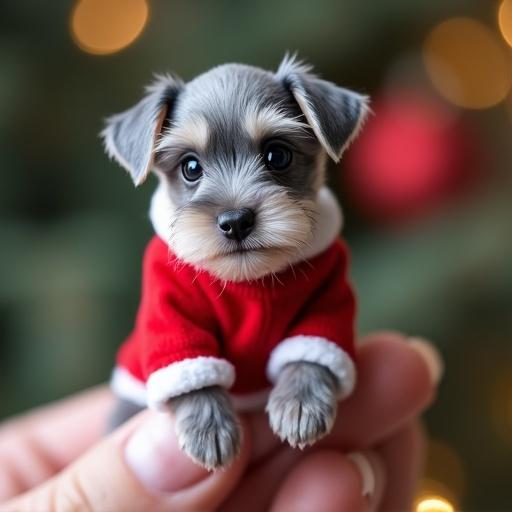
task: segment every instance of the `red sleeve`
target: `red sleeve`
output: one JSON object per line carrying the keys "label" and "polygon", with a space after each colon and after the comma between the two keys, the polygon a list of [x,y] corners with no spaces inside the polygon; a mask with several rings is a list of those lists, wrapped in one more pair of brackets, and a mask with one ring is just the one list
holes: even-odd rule
{"label": "red sleeve", "polygon": [[290,362],[303,361],[313,362],[327,367],[338,379],[340,386],[340,399],[348,396],[354,388],[356,378],[354,360],[354,327],[356,304],[352,288],[347,278],[348,252],[344,242],[337,241],[331,252],[316,264],[322,267],[318,272],[321,277],[315,292],[311,296],[288,332],[286,338],[274,349],[269,362],[268,373],[271,380],[275,380],[283,366]]}
{"label": "red sleeve", "polygon": [[[219,346],[215,335],[217,328],[214,314],[200,287],[194,284],[195,273],[191,267],[181,266],[171,259],[168,247],[162,240],[155,236],[148,245],[143,260],[142,295],[134,329],[127,343],[127,347],[119,351],[119,362],[122,367],[124,363],[135,368],[138,364],[141,379],[147,383],[148,404],[157,408],[170,398],[192,390],[211,385],[219,385],[230,387],[234,378],[234,371],[230,363],[219,358]],[[132,359],[123,361],[124,353]]]}
{"label": "red sleeve", "polygon": [[330,340],[339,346],[353,358],[354,354],[354,326],[356,303],[353,291],[347,277],[348,263],[348,252],[345,244],[339,241],[338,250],[330,271],[323,281],[317,292],[308,302],[300,318],[287,333],[289,337],[300,335],[317,336]]}

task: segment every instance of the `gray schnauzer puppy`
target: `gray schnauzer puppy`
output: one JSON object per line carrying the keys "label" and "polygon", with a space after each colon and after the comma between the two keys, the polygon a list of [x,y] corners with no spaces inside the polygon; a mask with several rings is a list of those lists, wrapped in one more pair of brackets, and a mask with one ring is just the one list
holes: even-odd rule
{"label": "gray schnauzer puppy", "polygon": [[[367,98],[312,75],[310,67],[287,55],[275,73],[246,65],[228,64],[216,67],[186,84],[174,76],[160,76],[140,102],[131,109],[110,118],[102,135],[108,154],[127,170],[136,185],[141,185],[152,170],[160,182],[152,202],[150,215],[157,233],[165,242],[179,268],[192,268],[199,276],[208,275],[212,286],[219,284],[218,301],[230,292],[230,284],[266,282],[277,288],[288,270],[307,277],[309,261],[330,247],[341,228],[341,213],[324,184],[327,155],[336,162],[358,132],[368,112]],[[182,450],[209,469],[226,465],[239,453],[241,434],[232,398],[226,390],[234,381],[233,364],[239,372],[237,363],[209,352],[202,358],[187,357],[153,373],[147,379],[121,369],[114,371],[113,386],[120,398],[110,424],[114,428],[146,405],[174,413],[177,434]],[[299,448],[313,443],[331,430],[336,414],[338,399],[349,394],[355,383],[355,368],[346,353],[328,341],[301,333],[288,343],[302,350],[300,357],[290,357],[286,350],[271,356],[267,374],[274,387],[265,397],[271,428],[282,439]],[[180,336],[196,322],[201,323],[201,307],[197,304]],[[191,301],[207,300],[193,291],[194,282],[182,292]],[[223,348],[230,345],[222,326],[213,331]],[[286,314],[286,304],[276,304],[277,316]],[[250,353],[255,368],[259,363],[254,350]],[[199,360],[207,366],[198,371],[194,361]],[[181,299],[175,309],[188,308]],[[295,309],[292,317],[298,318],[303,310]],[[141,312],[137,324],[144,323]],[[143,293],[153,294],[151,286]]]}

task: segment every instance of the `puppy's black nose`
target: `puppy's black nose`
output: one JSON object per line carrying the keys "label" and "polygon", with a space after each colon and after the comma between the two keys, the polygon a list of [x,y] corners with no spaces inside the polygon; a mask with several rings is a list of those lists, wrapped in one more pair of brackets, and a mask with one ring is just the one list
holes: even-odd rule
{"label": "puppy's black nose", "polygon": [[246,238],[254,228],[255,220],[255,215],[254,211],[248,208],[242,208],[225,211],[221,213],[217,218],[218,226],[221,231],[227,238],[239,241],[239,242]]}

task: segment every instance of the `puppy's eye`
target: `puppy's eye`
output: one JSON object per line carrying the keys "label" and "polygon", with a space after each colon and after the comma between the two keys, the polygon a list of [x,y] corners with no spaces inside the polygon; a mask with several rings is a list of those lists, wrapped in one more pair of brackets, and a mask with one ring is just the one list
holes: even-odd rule
{"label": "puppy's eye", "polygon": [[203,170],[197,158],[191,156],[184,159],[181,165],[182,167],[182,174],[186,181],[190,182],[194,182],[198,180],[202,177]]}
{"label": "puppy's eye", "polygon": [[265,148],[264,155],[264,161],[267,168],[273,170],[283,170],[287,168],[290,164],[292,159],[292,154],[290,150],[283,146],[278,144],[270,144]]}

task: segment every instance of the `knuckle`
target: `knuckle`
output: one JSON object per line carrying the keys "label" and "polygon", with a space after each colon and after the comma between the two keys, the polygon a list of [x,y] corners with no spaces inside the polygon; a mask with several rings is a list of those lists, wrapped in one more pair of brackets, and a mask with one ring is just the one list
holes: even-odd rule
{"label": "knuckle", "polygon": [[51,503],[54,505],[50,509],[59,512],[99,512],[99,508],[95,507],[86,483],[79,473],[75,471],[70,471],[65,478],[58,479],[53,487]]}

